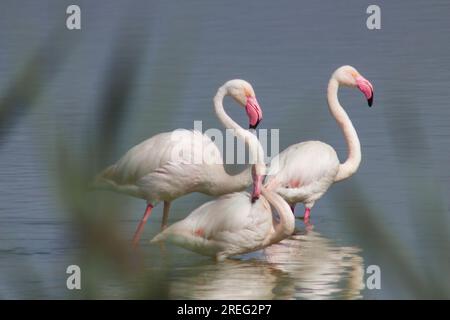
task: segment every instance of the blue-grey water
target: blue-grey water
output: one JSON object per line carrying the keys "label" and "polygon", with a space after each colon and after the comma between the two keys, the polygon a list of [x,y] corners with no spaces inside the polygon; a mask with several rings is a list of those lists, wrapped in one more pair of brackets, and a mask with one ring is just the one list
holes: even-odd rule
{"label": "blue-grey water", "polygon": [[[366,24],[368,1],[145,1],[3,1],[0,5],[0,298],[126,298],[139,297],[170,298],[317,299],[450,298],[450,229],[449,225],[450,155],[450,3],[446,1],[376,1],[381,9],[381,30],[368,30]],[[280,149],[304,140],[321,140],[334,146],[343,162],[347,153],[343,136],[326,108],[326,84],[332,71],[342,64],[353,64],[375,86],[375,105],[369,109],[359,91],[342,89],[339,96],[358,132],[362,145],[363,161],[357,173],[350,180],[334,185],[312,210],[313,230],[305,230],[302,220],[297,220],[297,235],[266,250],[221,263],[172,246],[150,246],[147,240],[158,232],[163,208],[157,207],[147,225],[137,259],[128,242],[145,207],[143,200],[97,191],[80,192],[80,186],[102,168],[114,162],[133,145],[157,133],[178,128],[193,128],[193,120],[202,120],[204,129],[221,127],[212,110],[212,97],[223,82],[238,77],[252,82],[265,116],[260,128],[280,128]],[[181,219],[210,197],[194,193],[173,202],[170,223]],[[69,31],[65,28],[66,7],[74,2],[81,6],[82,30]],[[76,264],[82,269],[82,290],[68,290],[66,286],[66,266]],[[381,270],[381,289],[370,289],[368,267],[376,264]],[[227,99],[227,111],[244,126],[245,115]],[[301,205],[295,213],[302,216]]]}

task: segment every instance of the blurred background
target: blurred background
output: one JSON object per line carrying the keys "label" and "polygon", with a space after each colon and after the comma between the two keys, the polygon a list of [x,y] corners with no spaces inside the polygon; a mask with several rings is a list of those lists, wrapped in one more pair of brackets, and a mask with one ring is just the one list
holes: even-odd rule
{"label": "blurred background", "polygon": [[[450,226],[449,222],[450,158],[450,2],[446,1],[234,1],[143,1],[47,1],[3,0],[0,5],[0,299],[28,298],[132,298],[367,299],[450,298]],[[213,111],[212,98],[219,86],[231,78],[242,78],[252,82],[265,116],[260,128],[280,128],[280,151],[292,144],[311,139],[327,142],[336,148],[342,161],[346,158],[345,140],[326,106],[326,86],[331,73],[342,64],[351,64],[375,85],[374,107],[368,108],[362,95],[354,90],[341,89],[339,98],[357,129],[362,145],[363,160],[358,172],[350,180],[334,185],[312,210],[313,230],[305,230],[302,221],[297,220],[297,234],[282,245],[220,263],[173,246],[159,247],[147,243],[159,231],[163,207],[158,205],[146,226],[139,252],[132,252],[129,242],[146,206],[142,200],[87,188],[95,174],[116,160],[132,146],[157,133],[178,128],[192,129],[194,120],[203,120],[203,129],[222,128]],[[211,198],[194,193],[174,201],[169,222],[174,223]],[[66,266],[74,264],[81,267],[82,290],[66,289]],[[66,29],[66,9],[71,3],[81,6],[81,30]],[[366,29],[366,9],[371,3],[381,6],[381,30]],[[381,272],[381,289],[370,290],[366,285],[369,265],[379,265]],[[246,124],[246,116],[228,100],[224,101],[229,114],[241,124]],[[297,215],[302,215],[303,207],[298,205]]]}

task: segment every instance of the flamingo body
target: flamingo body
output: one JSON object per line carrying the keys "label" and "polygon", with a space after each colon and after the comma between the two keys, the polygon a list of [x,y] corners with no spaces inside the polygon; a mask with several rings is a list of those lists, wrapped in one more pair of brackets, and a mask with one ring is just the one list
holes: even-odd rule
{"label": "flamingo body", "polygon": [[[186,218],[170,226],[155,237],[151,242],[158,242],[165,241],[204,255],[213,256],[219,261],[231,256],[242,254],[261,249],[273,243],[280,241],[293,233],[295,222],[287,203],[276,194],[268,194],[263,191],[263,196],[256,201],[252,203],[250,194],[245,192],[229,194],[204,204],[195,210]],[[271,204],[276,208],[276,213],[271,209]]]}
{"label": "flamingo body", "polygon": [[267,188],[276,190],[291,206],[297,203],[303,203],[310,209],[314,204],[328,189],[333,183],[339,168],[339,160],[335,151],[330,145],[319,141],[308,141],[289,146],[284,150],[273,160],[268,172],[266,183]]}
{"label": "flamingo body", "polygon": [[[221,174],[217,170],[223,169],[221,153],[215,144],[205,135],[197,131],[179,130],[175,133],[171,132],[160,133],[146,140],[132,148],[115,164],[107,168],[99,177],[98,182],[115,191],[128,194],[146,200],[154,206],[161,201],[171,201],[185,194],[197,191],[215,195],[216,188],[211,188],[211,179],[217,174]],[[208,164],[194,164],[193,155],[202,154],[203,150],[207,150]],[[241,190],[245,189],[251,181],[245,181]],[[173,153],[177,153],[177,159],[173,159]]]}

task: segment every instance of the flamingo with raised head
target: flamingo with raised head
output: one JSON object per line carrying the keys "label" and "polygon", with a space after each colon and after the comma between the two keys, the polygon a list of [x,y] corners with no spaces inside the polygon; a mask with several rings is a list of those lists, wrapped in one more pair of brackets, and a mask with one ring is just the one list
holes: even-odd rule
{"label": "flamingo with raised head", "polygon": [[342,66],[333,73],[329,81],[327,93],[327,99],[330,112],[342,130],[347,144],[348,152],[347,160],[341,164],[335,150],[328,144],[318,141],[309,141],[291,145],[272,160],[268,173],[265,186],[270,190],[274,190],[290,204],[293,212],[297,203],[303,203],[305,207],[304,218],[305,223],[309,223],[311,209],[333,183],[349,178],[357,171],[361,161],[361,148],[357,133],[350,119],[338,100],[338,90],[340,86],[345,86],[359,89],[367,99],[369,107],[373,104],[373,85],[354,68],[350,66]]}
{"label": "flamingo with raised head", "polygon": [[295,219],[287,202],[282,199],[277,193],[269,191],[262,187],[262,196],[256,201],[251,203],[249,194],[245,192],[228,194],[204,204],[195,210],[184,219],[171,225],[152,239],[152,243],[165,241],[204,255],[212,256],[221,261],[229,257],[258,250],[280,241],[288,237],[293,233],[295,225]]}
{"label": "flamingo with raised head", "polygon": [[214,98],[214,106],[216,114],[226,129],[231,129],[234,135],[244,140],[249,149],[254,164],[240,173],[232,176],[224,170],[221,152],[208,136],[197,131],[177,130],[156,135],[131,148],[116,164],[110,166],[97,176],[95,183],[97,187],[108,189],[147,200],[147,207],[133,238],[133,246],[137,245],[146,222],[150,215],[152,210],[160,201],[164,201],[162,229],[166,227],[171,202],[177,198],[192,192],[198,192],[215,196],[244,190],[253,182],[252,200],[256,200],[260,194],[263,177],[265,173],[264,154],[262,147],[255,135],[241,127],[226,114],[223,105],[223,100],[226,95],[233,97],[240,105],[244,107],[249,119],[249,128],[256,128],[262,118],[262,111],[259,105],[252,87],[247,81],[236,79],[227,82],[219,88]]}

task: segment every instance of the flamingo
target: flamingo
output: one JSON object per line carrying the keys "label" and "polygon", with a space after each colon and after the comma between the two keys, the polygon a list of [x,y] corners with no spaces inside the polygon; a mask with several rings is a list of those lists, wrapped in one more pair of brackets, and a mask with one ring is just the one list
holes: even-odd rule
{"label": "flamingo", "polygon": [[[222,261],[229,257],[261,249],[285,239],[293,233],[295,225],[295,219],[288,204],[277,193],[269,191],[262,187],[262,196],[255,202],[250,201],[250,194],[244,192],[228,194],[204,204],[192,212],[184,219],[173,224],[154,237],[150,242],[155,243],[165,241],[204,255],[215,257],[217,261]],[[275,209],[277,216],[271,207]]]}
{"label": "flamingo", "polygon": [[338,100],[338,88],[342,86],[357,88],[364,94],[367,99],[369,107],[373,104],[373,85],[354,68],[350,66],[342,66],[333,73],[329,81],[327,95],[329,110],[342,130],[347,144],[348,152],[347,160],[341,164],[335,150],[329,145],[320,141],[311,141],[303,142],[289,146],[272,160],[268,172],[265,186],[271,190],[276,190],[291,206],[293,213],[296,203],[303,203],[305,207],[304,218],[305,223],[309,225],[310,212],[315,203],[328,189],[334,183],[348,178],[356,172],[361,161],[361,148],[357,133],[350,119]]}
{"label": "flamingo", "polygon": [[145,224],[149,217],[153,208],[160,202],[164,201],[163,217],[161,229],[166,228],[171,202],[177,198],[192,192],[198,192],[215,196],[244,190],[253,182],[252,200],[256,200],[260,194],[263,177],[265,173],[264,154],[262,148],[256,136],[249,131],[242,128],[227,115],[223,106],[223,100],[226,95],[233,97],[240,105],[244,107],[249,119],[249,128],[254,130],[262,119],[262,111],[259,105],[252,87],[247,81],[236,79],[227,82],[219,88],[214,98],[214,106],[216,114],[226,129],[231,129],[234,135],[244,140],[249,149],[250,156],[257,161],[251,166],[238,174],[231,176],[224,169],[220,151],[214,143],[208,136],[197,131],[183,130],[177,130],[158,134],[133,147],[117,162],[107,168],[96,177],[95,186],[143,199],[147,201],[146,209],[133,238],[133,247],[137,246]]}

